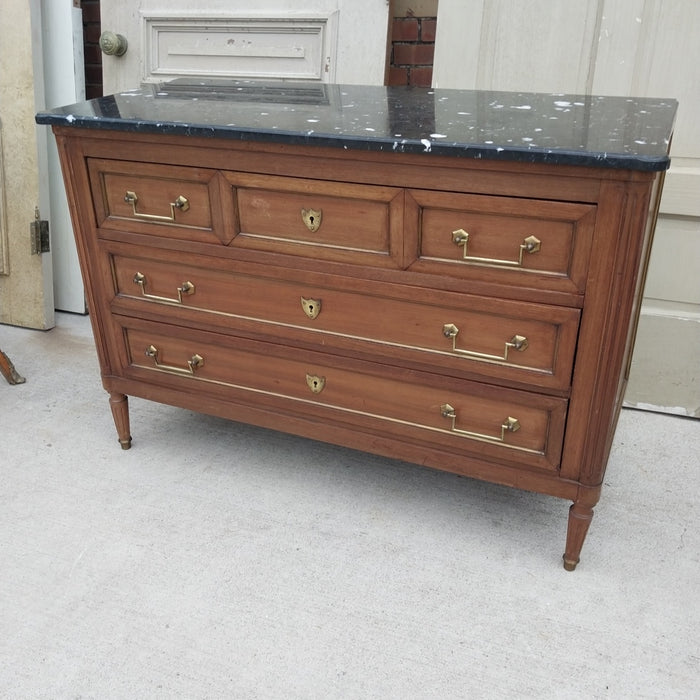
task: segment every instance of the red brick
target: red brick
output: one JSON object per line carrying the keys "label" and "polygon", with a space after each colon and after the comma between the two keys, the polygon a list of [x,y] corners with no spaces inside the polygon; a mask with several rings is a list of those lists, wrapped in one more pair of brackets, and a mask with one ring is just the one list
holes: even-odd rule
{"label": "red brick", "polygon": [[409,78],[409,85],[420,87],[431,87],[432,81],[433,67],[415,67],[410,69]]}
{"label": "red brick", "polygon": [[408,69],[406,68],[390,67],[387,81],[387,85],[393,86],[400,85],[408,85]]}
{"label": "red brick", "polygon": [[100,32],[100,24],[89,24],[84,27],[84,43],[91,43],[96,44],[99,42]]}
{"label": "red brick", "polygon": [[92,99],[97,98],[103,96],[103,88],[101,83],[96,85],[86,85],[86,99]]}
{"label": "red brick", "polygon": [[424,18],[421,20],[420,35],[420,40],[423,42],[435,42],[436,28],[437,20],[432,18]]}
{"label": "red brick", "polygon": [[83,24],[94,23],[100,23],[100,3],[96,0],[82,0],[81,7]]}
{"label": "red brick", "polygon": [[434,45],[412,44],[395,44],[393,48],[393,65],[433,65]]}
{"label": "red brick", "polygon": [[417,41],[419,37],[419,23],[417,19],[411,18],[396,18],[393,20],[392,33],[392,41],[408,42],[413,41]]}
{"label": "red brick", "polygon": [[90,65],[86,65],[85,70],[85,74],[86,84],[90,84],[93,85],[102,83],[102,70],[101,66]]}
{"label": "red brick", "polygon": [[98,45],[93,44],[87,45],[87,43],[84,47],[84,59],[86,64],[101,64],[102,60],[101,51]]}

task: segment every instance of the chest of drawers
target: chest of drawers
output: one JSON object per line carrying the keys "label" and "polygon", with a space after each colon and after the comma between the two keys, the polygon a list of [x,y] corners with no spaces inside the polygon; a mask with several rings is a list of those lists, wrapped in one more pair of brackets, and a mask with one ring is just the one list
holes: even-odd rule
{"label": "chest of drawers", "polygon": [[[562,97],[529,96],[528,122],[513,108],[506,126],[500,121],[508,99],[489,117],[494,94],[330,87],[321,101],[298,105],[293,88],[245,84],[225,90],[220,83],[193,95],[162,85],[38,115],[37,121],[53,125],[63,168],[102,373],[122,448],[131,447],[127,397],[133,395],[571,500],[564,565],[574,569],[598,498],[624,389],[675,106],[672,101],[586,100],[564,113]],[[540,135],[544,146],[510,144],[523,130]],[[628,148],[638,134],[658,142],[641,154]],[[592,148],[591,140],[608,145],[626,129],[619,149]],[[549,136],[544,128],[560,116],[566,126]],[[474,123],[467,102],[484,113]],[[487,136],[505,131],[498,142]]]}

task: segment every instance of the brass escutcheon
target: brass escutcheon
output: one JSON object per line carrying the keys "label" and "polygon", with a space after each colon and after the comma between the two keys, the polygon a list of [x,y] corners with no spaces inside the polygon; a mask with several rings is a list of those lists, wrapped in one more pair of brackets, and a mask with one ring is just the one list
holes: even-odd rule
{"label": "brass escutcheon", "polygon": [[313,393],[318,394],[323,390],[325,386],[326,378],[315,375],[306,374],[306,382],[309,388]]}
{"label": "brass escutcheon", "polygon": [[316,299],[301,297],[301,305],[304,312],[310,319],[315,319],[320,314],[321,308],[321,299]]}
{"label": "brass escutcheon", "polygon": [[312,232],[316,232],[320,228],[322,220],[322,210],[308,209],[301,208],[301,213],[302,219],[307,228]]}

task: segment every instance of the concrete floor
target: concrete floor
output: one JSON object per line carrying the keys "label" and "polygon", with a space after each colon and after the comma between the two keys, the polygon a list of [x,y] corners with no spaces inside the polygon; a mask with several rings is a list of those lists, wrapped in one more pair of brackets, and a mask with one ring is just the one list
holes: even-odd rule
{"label": "concrete floor", "polygon": [[19,386],[0,385],[0,698],[322,698],[699,698],[700,692],[700,539],[697,484],[700,471],[700,420],[623,410],[601,500],[576,573],[561,568],[568,503],[132,399],[133,449],[120,451],[99,377],[88,319],[60,313],[57,329],[44,333],[0,326],[0,345],[28,381]]}

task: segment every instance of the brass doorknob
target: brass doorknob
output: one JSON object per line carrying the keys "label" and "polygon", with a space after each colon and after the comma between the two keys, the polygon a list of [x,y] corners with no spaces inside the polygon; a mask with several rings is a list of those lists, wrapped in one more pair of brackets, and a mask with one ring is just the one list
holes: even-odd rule
{"label": "brass doorknob", "polygon": [[102,52],[107,55],[111,55],[119,57],[126,53],[128,46],[128,41],[123,35],[108,31],[104,31],[99,38],[99,45]]}

